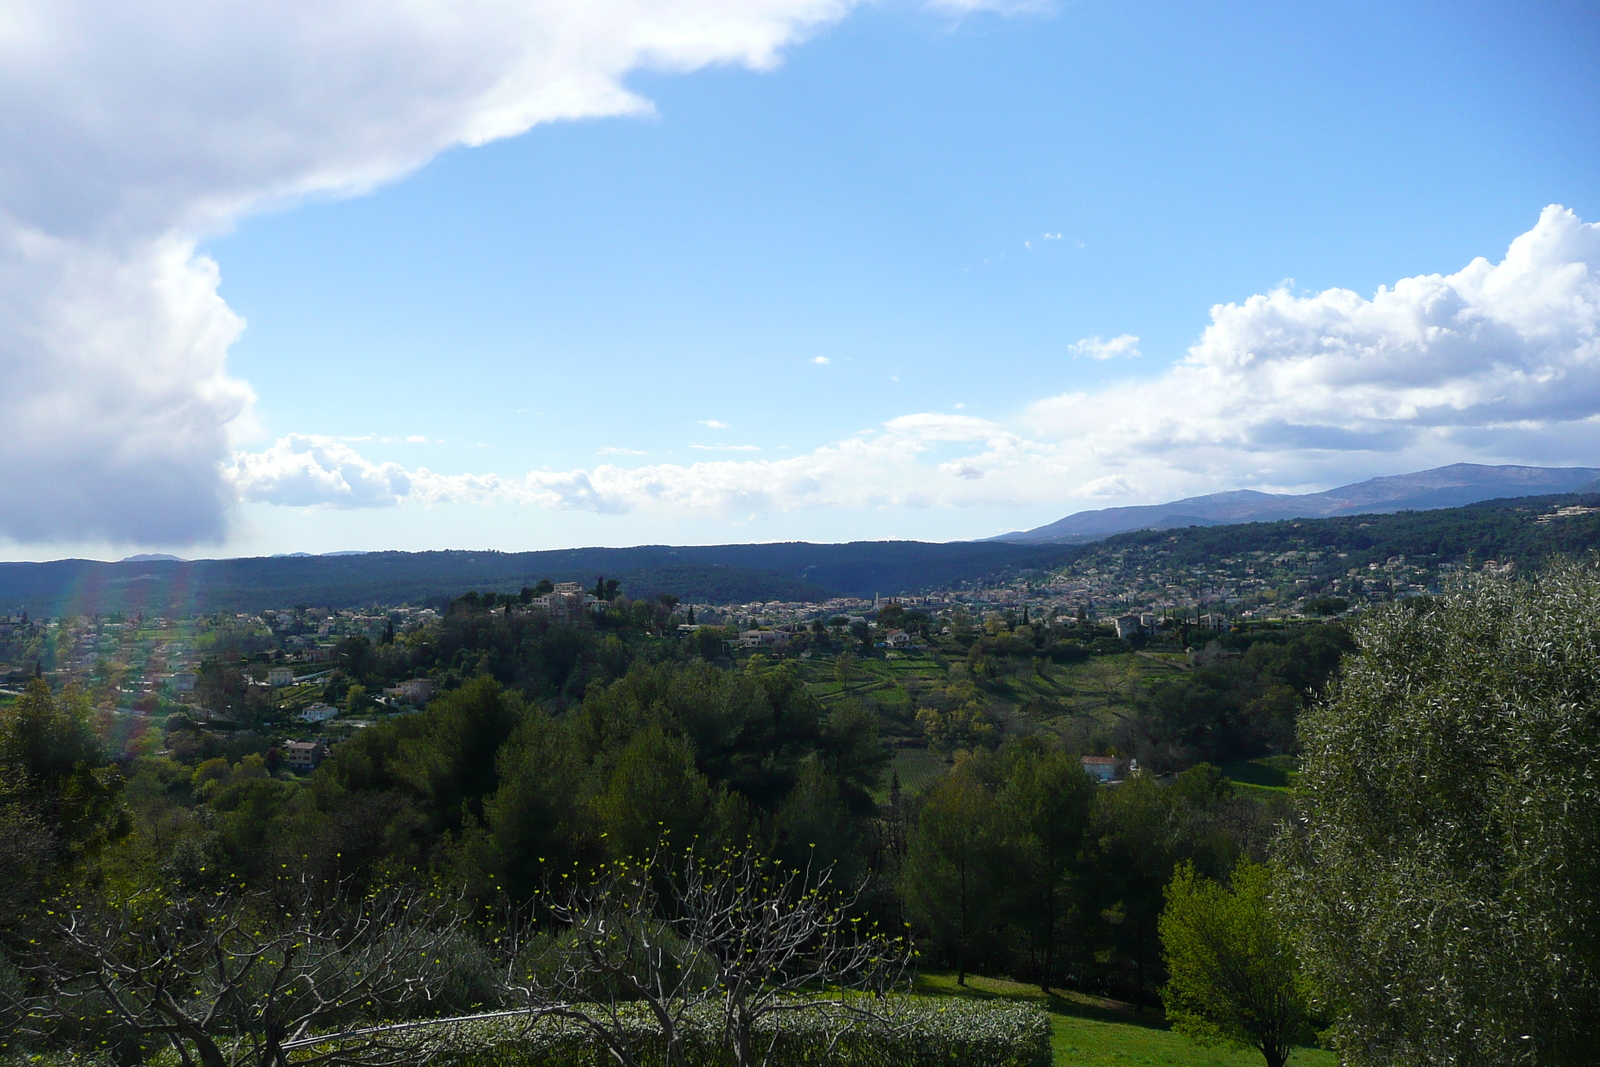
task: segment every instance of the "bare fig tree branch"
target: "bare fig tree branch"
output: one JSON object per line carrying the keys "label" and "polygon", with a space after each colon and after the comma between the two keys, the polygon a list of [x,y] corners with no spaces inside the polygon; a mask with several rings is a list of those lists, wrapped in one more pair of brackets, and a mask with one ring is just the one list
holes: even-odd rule
{"label": "bare fig tree branch", "polygon": [[607,863],[580,883],[570,875],[544,892],[536,904],[545,920],[538,928],[523,924],[508,940],[508,986],[520,994],[532,1011],[569,1018],[592,1032],[620,1067],[639,1067],[648,1051],[638,1026],[629,1024],[644,1012],[655,1022],[668,1067],[684,1064],[684,1030],[689,1015],[715,1010],[725,1048],[739,1067],[764,1065],[772,1050],[760,1048],[756,1037],[764,1021],[781,1014],[807,1012],[833,1016],[841,1031],[853,1019],[883,1017],[873,998],[906,983],[913,955],[905,938],[882,933],[854,912],[860,893],[836,891],[831,870],[787,867],[748,847],[674,853],[660,847],[646,860]]}
{"label": "bare fig tree branch", "polygon": [[379,1029],[342,1041],[305,1046],[317,1031],[410,1016],[426,1009],[448,973],[446,948],[461,934],[466,915],[457,898],[422,889],[400,888],[364,893],[307,883],[281,883],[270,894],[238,890],[171,901],[149,896],[118,903],[65,904],[52,911],[20,968],[26,983],[25,1027],[35,1039],[71,1040],[75,1034],[104,1034],[108,1023],[115,1036],[147,1046],[169,1044],[184,1067],[288,1067],[287,1043],[303,1047],[294,1063],[316,1067],[413,1067],[429,1054],[426,1041],[393,1042]]}

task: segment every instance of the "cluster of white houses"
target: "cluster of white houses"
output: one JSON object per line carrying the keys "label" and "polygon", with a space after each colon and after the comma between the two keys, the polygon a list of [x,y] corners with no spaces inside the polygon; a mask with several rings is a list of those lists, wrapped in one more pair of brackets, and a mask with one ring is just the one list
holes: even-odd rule
{"label": "cluster of white houses", "polygon": [[566,622],[579,617],[586,611],[604,610],[605,601],[586,591],[580,582],[564,582],[555,584],[551,592],[532,598],[528,606],[546,611],[554,622]]}
{"label": "cluster of white houses", "polygon": [[[1164,621],[1162,617],[1152,613],[1122,615],[1112,620],[1117,638],[1126,640],[1138,635],[1154,636]],[[1205,614],[1198,617],[1198,627],[1204,630],[1223,631],[1229,629],[1231,624],[1223,614]]]}
{"label": "cluster of white houses", "polygon": [[1134,758],[1124,760],[1113,756],[1086,756],[1080,757],[1080,765],[1084,771],[1101,784],[1115,784],[1127,777],[1136,776],[1139,772],[1138,760]]}
{"label": "cluster of white houses", "polygon": [[[741,648],[765,648],[782,649],[787,647],[799,633],[799,628],[786,626],[772,629],[753,629],[741,631],[729,644]],[[883,647],[893,650],[908,650],[916,647],[914,636],[905,630],[893,629],[884,634]],[[680,631],[689,631],[699,627],[692,625],[679,626]]]}

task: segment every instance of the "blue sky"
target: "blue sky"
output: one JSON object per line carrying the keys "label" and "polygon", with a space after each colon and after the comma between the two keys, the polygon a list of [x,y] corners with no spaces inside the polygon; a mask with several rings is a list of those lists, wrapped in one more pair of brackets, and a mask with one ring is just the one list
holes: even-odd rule
{"label": "blue sky", "polygon": [[[120,189],[115,174],[84,193],[10,181],[0,191],[33,227],[158,277],[181,274],[209,342],[173,341],[153,326],[106,340],[105,365],[144,384],[153,366],[176,378],[97,451],[61,461],[84,489],[40,520],[8,527],[10,558],[168,548],[185,554],[900,537],[949,540],[1038,525],[1072,511],[1242,487],[1298,491],[1449,462],[1592,463],[1600,390],[1595,276],[1600,272],[1600,25],[1585,4],[1283,4],[825,5],[769,0],[760,43],[745,44],[737,3],[686,14],[735,28],[706,46],[650,44],[619,58],[595,44],[597,76],[649,103],[648,113],[604,93],[481,133],[482,106],[451,97],[454,77],[385,73],[364,96],[336,86],[284,119],[228,75],[191,136],[234,146]],[[95,484],[129,482],[102,457],[169,430],[189,388],[210,407],[180,460],[156,450],[139,472],[165,518],[130,523],[82,502]],[[317,48],[287,30],[280,48],[244,44],[247,28],[219,23],[208,64],[241,47],[276,93]],[[1534,254],[1494,276],[1453,278],[1479,256],[1498,266],[1521,235]],[[345,47],[359,60],[392,32],[351,16]],[[292,163],[252,164],[263,126],[294,148]],[[40,324],[12,312],[8,357],[24,362]],[[154,281],[140,292],[153,322],[187,321]],[[460,116],[424,138],[393,133],[453,107]],[[1432,274],[1452,277],[1382,305],[1374,294]],[[74,149],[115,160],[116,152],[66,122]],[[114,44],[85,52],[89,74],[116,70]],[[620,9],[600,37],[652,13]],[[169,90],[138,78],[133,93]]]}

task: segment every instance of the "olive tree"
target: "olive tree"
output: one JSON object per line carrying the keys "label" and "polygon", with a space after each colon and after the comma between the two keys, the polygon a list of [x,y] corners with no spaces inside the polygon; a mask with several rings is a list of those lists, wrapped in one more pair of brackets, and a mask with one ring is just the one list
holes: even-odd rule
{"label": "olive tree", "polygon": [[1428,603],[1378,611],[1357,629],[1357,644],[1334,695],[1301,719],[1302,769],[1297,786],[1303,818],[1281,844],[1293,879],[1283,896],[1296,923],[1301,958],[1334,1024],[1331,1034],[1346,1062],[1356,1065],[1480,1065],[1593,1063],[1593,1036],[1600,1032],[1600,574],[1594,567],[1562,562],[1529,579],[1471,576]]}

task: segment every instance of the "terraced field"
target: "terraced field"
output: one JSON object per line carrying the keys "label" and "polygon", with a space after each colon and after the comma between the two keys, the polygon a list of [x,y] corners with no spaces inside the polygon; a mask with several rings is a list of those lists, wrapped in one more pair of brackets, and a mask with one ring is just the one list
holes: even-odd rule
{"label": "terraced field", "polygon": [[1141,689],[1157,678],[1190,669],[1186,656],[1180,653],[1140,652],[1090,658],[1084,662],[1063,665],[1040,659],[1032,664],[1003,663],[992,672],[973,673],[965,660],[934,652],[888,653],[886,657],[848,660],[816,656],[799,664],[809,688],[826,706],[856,699],[878,710],[883,715],[885,736],[897,747],[891,770],[898,775],[903,789],[915,791],[940,774],[950,764],[947,757],[923,747],[923,731],[916,718],[919,708],[937,705],[953,692],[982,702],[1007,734],[1026,734],[1042,730],[1068,735],[1110,731],[1123,716],[1131,714]]}

